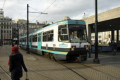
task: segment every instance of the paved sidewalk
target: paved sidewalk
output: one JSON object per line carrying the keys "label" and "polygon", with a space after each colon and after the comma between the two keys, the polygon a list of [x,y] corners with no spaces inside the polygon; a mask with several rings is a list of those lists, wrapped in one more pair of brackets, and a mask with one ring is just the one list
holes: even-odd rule
{"label": "paved sidewalk", "polygon": [[[62,63],[60,64],[58,63],[59,62],[55,62],[46,57],[40,56],[41,55],[37,55],[30,53],[32,54],[26,54],[26,51],[22,50],[19,51],[23,54],[25,63],[28,69],[28,75],[30,80],[84,80],[83,78],[78,75],[81,75],[87,79],[90,80],[120,80],[120,56],[119,54],[115,56],[109,55],[105,53],[99,55],[100,63],[101,64],[94,64],[93,62],[94,54],[92,54],[92,58],[87,58],[89,59],[85,62],[81,63],[67,63],[63,61],[59,61]],[[3,46],[5,47],[0,47],[0,66],[1,66],[10,74],[8,70],[9,69],[8,64],[9,55],[11,51],[11,46]],[[3,80],[8,80],[10,79],[0,68],[0,78]],[[66,66],[72,69],[73,71],[70,70],[62,65],[63,64]],[[20,79],[25,80],[25,71],[24,74],[22,78]],[[76,72],[78,73],[76,75],[75,71]],[[73,72],[74,70],[75,72]]]}

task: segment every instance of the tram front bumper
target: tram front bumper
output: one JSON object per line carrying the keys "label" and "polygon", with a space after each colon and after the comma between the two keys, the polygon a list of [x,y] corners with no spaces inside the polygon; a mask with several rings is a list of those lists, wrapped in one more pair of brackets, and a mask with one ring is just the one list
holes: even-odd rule
{"label": "tram front bumper", "polygon": [[87,50],[84,48],[75,48],[73,52],[72,48],[68,53],[67,58],[68,59],[72,57],[76,58],[77,57],[81,56],[83,58],[87,58]]}
{"label": "tram front bumper", "polygon": [[84,48],[75,48],[73,52],[71,49],[68,53],[68,55],[87,55],[87,50]]}

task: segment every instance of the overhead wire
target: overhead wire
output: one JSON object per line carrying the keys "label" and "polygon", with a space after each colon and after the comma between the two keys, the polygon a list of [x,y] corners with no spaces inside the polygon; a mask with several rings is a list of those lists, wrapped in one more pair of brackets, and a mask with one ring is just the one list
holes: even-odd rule
{"label": "overhead wire", "polygon": [[[25,10],[22,12],[22,16],[23,14],[26,15],[27,15],[27,10]],[[33,1],[31,0],[26,0],[27,4],[29,1]],[[18,17],[19,18],[21,15],[18,16]]]}
{"label": "overhead wire", "polygon": [[44,12],[52,6],[56,0],[55,0],[51,3],[52,4],[48,6],[43,12]]}
{"label": "overhead wire", "polygon": [[[55,2],[57,0],[55,0],[44,10],[42,11],[44,12],[50,8]],[[35,20],[40,17],[41,14],[39,15],[31,21],[31,22]]]}
{"label": "overhead wire", "polygon": [[[22,15],[25,14],[23,15],[27,15],[27,10],[26,10],[22,12],[23,14]],[[26,0],[27,4],[29,1],[33,1],[31,0]],[[19,18],[21,15],[19,15],[18,17]]]}

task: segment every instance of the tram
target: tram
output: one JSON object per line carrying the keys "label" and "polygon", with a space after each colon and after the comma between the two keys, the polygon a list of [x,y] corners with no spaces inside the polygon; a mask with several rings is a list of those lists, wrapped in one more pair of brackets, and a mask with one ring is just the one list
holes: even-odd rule
{"label": "tram", "polygon": [[[60,21],[52,24],[48,26],[42,28],[36,31],[29,34],[29,48],[31,52],[33,52],[37,53],[41,55],[45,55],[47,53],[51,59],[52,58],[53,58],[57,60],[71,60],[75,59],[74,60],[79,57],[79,58],[83,60],[87,60],[87,49],[86,47],[90,44],[87,42],[86,27],[85,21],[79,20],[63,20],[65,21]],[[26,49],[27,45],[27,35],[23,36],[21,36],[19,40],[20,40],[20,44],[19,42],[20,47]]]}

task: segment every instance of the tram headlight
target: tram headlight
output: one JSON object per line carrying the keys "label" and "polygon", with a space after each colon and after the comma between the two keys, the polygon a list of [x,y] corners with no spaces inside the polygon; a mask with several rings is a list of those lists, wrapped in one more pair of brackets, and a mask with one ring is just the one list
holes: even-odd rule
{"label": "tram headlight", "polygon": [[77,46],[72,46],[71,49],[71,51],[74,51],[76,47]]}
{"label": "tram headlight", "polygon": [[84,45],[84,47],[87,51],[89,47],[88,45]]}

